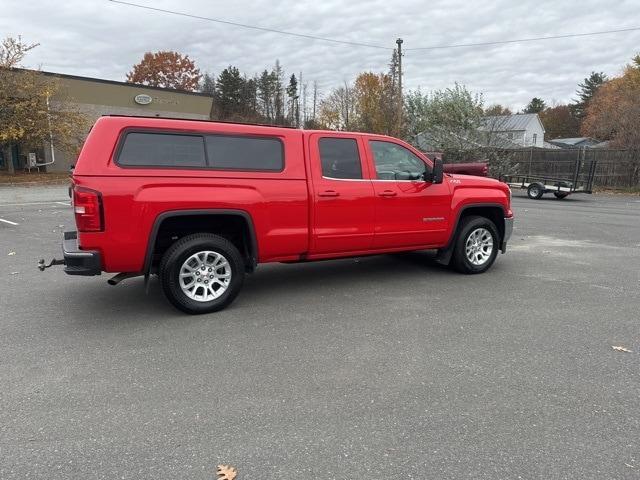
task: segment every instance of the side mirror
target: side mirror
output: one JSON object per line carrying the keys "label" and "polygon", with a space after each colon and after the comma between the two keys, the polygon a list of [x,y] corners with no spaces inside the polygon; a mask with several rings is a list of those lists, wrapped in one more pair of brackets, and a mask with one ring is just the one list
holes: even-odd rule
{"label": "side mirror", "polygon": [[441,158],[435,158],[433,164],[433,168],[431,178],[431,183],[435,184],[439,184],[443,182],[443,163]]}

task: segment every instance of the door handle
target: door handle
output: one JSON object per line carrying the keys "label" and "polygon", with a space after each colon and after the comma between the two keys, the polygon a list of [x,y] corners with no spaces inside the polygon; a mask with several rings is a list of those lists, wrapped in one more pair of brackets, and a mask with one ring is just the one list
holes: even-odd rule
{"label": "door handle", "polygon": [[335,197],[339,196],[339,193],[337,191],[331,190],[327,190],[325,191],[319,192],[318,195],[320,197]]}
{"label": "door handle", "polygon": [[390,197],[395,196],[398,194],[394,191],[388,190],[386,190],[379,193],[379,196],[386,197]]}

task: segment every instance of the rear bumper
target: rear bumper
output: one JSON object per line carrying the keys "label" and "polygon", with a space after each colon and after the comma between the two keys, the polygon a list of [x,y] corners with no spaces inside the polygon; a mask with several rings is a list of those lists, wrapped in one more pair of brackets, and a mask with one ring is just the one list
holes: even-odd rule
{"label": "rear bumper", "polygon": [[512,235],[513,229],[514,217],[504,217],[504,234],[501,245],[500,249],[502,253],[506,253],[507,244],[509,240]]}
{"label": "rear bumper", "polygon": [[78,245],[76,231],[68,231],[64,233],[63,245],[64,267],[64,272],[70,275],[92,276],[101,274],[102,267],[101,257],[99,251],[91,251],[81,250]]}

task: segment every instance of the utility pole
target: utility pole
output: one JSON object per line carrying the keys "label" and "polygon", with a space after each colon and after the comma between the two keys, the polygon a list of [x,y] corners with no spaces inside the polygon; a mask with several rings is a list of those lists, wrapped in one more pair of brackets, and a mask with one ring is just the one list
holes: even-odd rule
{"label": "utility pole", "polygon": [[398,125],[398,133],[401,133],[402,129],[403,117],[403,101],[402,78],[402,45],[403,41],[401,37],[396,40],[397,47],[398,65],[398,100],[397,105],[398,113],[397,117]]}

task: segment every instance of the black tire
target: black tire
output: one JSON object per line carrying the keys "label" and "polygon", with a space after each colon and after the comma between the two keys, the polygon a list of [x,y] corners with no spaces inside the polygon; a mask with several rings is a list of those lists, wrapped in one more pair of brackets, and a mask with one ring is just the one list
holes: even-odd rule
{"label": "black tire", "polygon": [[[199,233],[186,236],[175,242],[164,254],[160,265],[159,274],[164,294],[171,304],[181,311],[191,314],[203,314],[218,311],[228,306],[235,298],[241,290],[244,280],[245,270],[243,258],[236,247],[226,239],[217,235],[206,233]],[[227,260],[231,271],[231,277],[225,291],[218,297],[208,301],[202,301],[191,298],[185,293],[179,283],[180,271],[183,265],[192,255],[204,251],[211,251],[221,255]]]}
{"label": "black tire", "polygon": [[527,189],[527,194],[530,199],[539,199],[543,196],[544,192],[544,189],[540,184],[536,183],[531,183]]}
{"label": "black tire", "polygon": [[564,192],[553,192],[554,196],[558,199],[562,199],[566,198],[569,194],[570,193]]}
{"label": "black tire", "polygon": [[[500,239],[498,231],[494,223],[486,217],[476,216],[469,216],[462,219],[455,242],[452,264],[457,271],[467,274],[474,274],[483,273],[491,267],[497,256],[500,243]],[[492,249],[486,261],[479,265],[473,264],[466,254],[466,243],[472,233],[479,229],[485,229],[491,235]]]}

